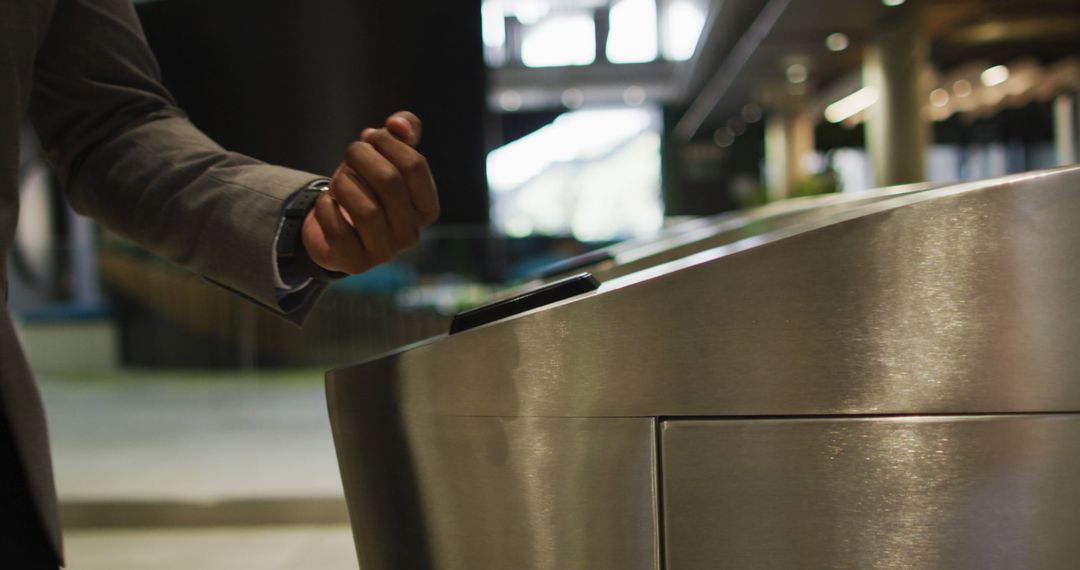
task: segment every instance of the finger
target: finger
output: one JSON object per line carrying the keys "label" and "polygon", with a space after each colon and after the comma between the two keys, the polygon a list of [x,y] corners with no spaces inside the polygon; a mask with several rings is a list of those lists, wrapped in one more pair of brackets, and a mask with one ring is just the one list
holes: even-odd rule
{"label": "finger", "polygon": [[305,223],[305,246],[311,259],[325,269],[332,271],[341,271],[354,274],[366,271],[371,265],[366,258],[363,246],[353,227],[344,218],[338,205],[330,195],[323,195],[317,200],[313,210],[315,224],[313,228]]}
{"label": "finger", "polygon": [[390,116],[386,121],[385,126],[396,136],[410,146],[415,147],[420,143],[422,132],[422,124],[419,118],[414,114],[408,111],[400,111]]}
{"label": "finger", "polygon": [[376,129],[366,134],[365,140],[382,156],[386,158],[400,173],[405,183],[410,201],[420,225],[427,226],[437,220],[440,210],[436,186],[428,164],[424,156],[408,145],[390,134],[387,129]]}
{"label": "finger", "polygon": [[[403,175],[392,162],[369,143],[360,141],[349,146],[347,162],[349,166],[374,193],[382,209],[390,231],[391,245],[394,252],[414,246],[418,238],[418,222]],[[397,144],[407,149],[406,145],[394,139]],[[394,138],[386,133],[388,139]]]}
{"label": "finger", "polygon": [[382,209],[376,196],[363,180],[350,168],[345,168],[332,180],[329,192],[345,211],[362,244],[366,259],[371,260],[376,264],[388,261],[393,252],[390,242],[390,232]]}

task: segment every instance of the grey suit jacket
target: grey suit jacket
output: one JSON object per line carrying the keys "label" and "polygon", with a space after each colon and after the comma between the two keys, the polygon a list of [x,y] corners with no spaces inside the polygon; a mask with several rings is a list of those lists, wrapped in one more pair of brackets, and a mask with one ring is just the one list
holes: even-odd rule
{"label": "grey suit jacket", "polygon": [[[17,168],[20,123],[29,115],[73,208],[143,246],[277,312],[282,312],[275,291],[274,241],[285,199],[318,176],[270,165],[221,149],[189,122],[160,83],[158,70],[129,0],[0,0],[0,288],[6,301],[4,264],[11,247],[18,210]],[[40,397],[16,338],[6,304],[0,310],[0,420],[10,428],[18,457],[0,461],[17,461],[23,466],[30,493],[59,559],[62,549],[46,428]],[[291,303],[287,317],[298,322],[307,313],[324,285],[316,282]]]}

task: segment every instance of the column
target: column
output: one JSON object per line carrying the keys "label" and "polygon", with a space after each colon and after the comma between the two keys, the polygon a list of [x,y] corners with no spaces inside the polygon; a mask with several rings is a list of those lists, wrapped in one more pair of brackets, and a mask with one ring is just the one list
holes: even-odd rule
{"label": "column", "polygon": [[807,178],[806,159],[814,150],[814,121],[807,109],[804,98],[787,98],[771,107],[767,115],[765,133],[766,184],[770,201],[783,199],[791,195],[793,189]]}
{"label": "column", "polygon": [[1077,163],[1077,128],[1076,95],[1068,92],[1057,97],[1054,103],[1054,124],[1055,146],[1057,154],[1057,164],[1063,166]]}
{"label": "column", "polygon": [[864,52],[863,85],[875,88],[878,94],[878,101],[866,111],[866,136],[867,146],[878,186],[885,186],[922,181],[926,178],[926,153],[930,138],[930,122],[923,111],[926,99],[925,87],[922,83],[923,72],[928,68],[928,44],[921,29],[920,12],[917,5],[909,5],[895,8],[896,13],[882,25],[878,32],[876,42],[868,45]]}

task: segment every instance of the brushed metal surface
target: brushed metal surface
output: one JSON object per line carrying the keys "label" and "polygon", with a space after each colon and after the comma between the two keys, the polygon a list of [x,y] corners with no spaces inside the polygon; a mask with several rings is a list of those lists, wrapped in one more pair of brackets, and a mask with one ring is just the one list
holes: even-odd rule
{"label": "brushed metal surface", "polygon": [[614,263],[597,267],[593,273],[598,279],[609,280],[695,253],[793,226],[817,219],[821,219],[877,202],[933,189],[935,185],[923,183],[852,192],[812,196],[776,202],[730,215],[720,214],[702,227],[686,226],[656,239],[615,246]]}
{"label": "brushed metal surface", "polygon": [[879,201],[924,191],[941,185],[921,183],[860,191],[828,194],[784,200],[744,210],[723,213],[713,216],[686,221],[666,228],[653,237],[625,241],[592,252],[605,251],[613,258],[586,266],[575,266],[573,270],[536,279],[497,294],[499,299],[513,296],[566,276],[585,271],[602,280],[611,279],[694,253],[797,224],[816,218],[822,218]]}
{"label": "brushed metal surface", "polygon": [[1080,410],[1080,320],[1073,312],[1080,304],[1080,168],[1069,168],[911,194],[713,249],[604,283],[598,291],[449,337],[438,337],[381,358],[328,373],[341,410],[347,411],[356,377],[392,383],[405,413],[506,416],[659,416],[968,413]]}
{"label": "brushed metal surface", "polygon": [[[654,568],[660,531],[656,525],[653,423],[659,418],[1055,413],[1080,412],[1080,262],[1080,168],[1066,168],[902,195],[808,217],[800,221],[606,281],[599,290],[448,337],[438,337],[326,375],[330,413],[355,537],[365,570],[389,568]],[[943,448],[942,469],[976,469],[961,448]],[[1046,446],[1041,464],[1072,461],[1075,447]],[[852,446],[887,444],[884,434],[849,431]],[[1063,521],[1033,514],[1024,533]],[[1044,534],[1050,549],[1062,549],[1060,535]],[[983,436],[956,434],[973,446]]]}
{"label": "brushed metal surface", "polygon": [[361,569],[368,570],[397,570],[406,568],[562,570],[568,568],[659,569],[659,542],[654,419],[650,418],[550,418],[522,417],[400,416],[392,410],[393,398],[371,378],[367,398],[345,413],[335,407],[340,398],[331,393],[331,417]]}
{"label": "brushed metal surface", "polygon": [[794,569],[831,568],[910,570],[1007,569],[1075,569],[1080,559],[1080,414],[1039,416],[909,417],[867,419],[690,420],[668,421],[662,424],[663,493],[667,570],[742,568]]}

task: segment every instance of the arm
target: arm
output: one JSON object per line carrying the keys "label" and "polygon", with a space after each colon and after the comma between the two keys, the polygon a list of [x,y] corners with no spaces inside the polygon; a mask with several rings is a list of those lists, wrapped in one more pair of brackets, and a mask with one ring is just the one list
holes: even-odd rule
{"label": "arm", "polygon": [[[57,3],[51,26],[37,55],[30,115],[74,209],[152,251],[298,322],[307,314],[326,283],[318,281],[280,302],[276,290],[275,238],[287,199],[319,176],[267,164],[222,149],[191,124],[160,83],[158,69],[129,0],[68,0]],[[304,245],[320,236],[331,246],[310,255],[322,268],[356,273],[388,258],[380,244],[389,244],[391,255],[400,249],[397,239],[379,241],[380,227],[389,232],[392,209],[379,206],[347,221],[347,227],[323,231],[324,224],[304,225]],[[397,165],[380,151],[381,163],[358,151],[371,143],[354,143],[334,178],[332,194],[350,212],[358,194],[378,196],[403,175],[387,176],[386,164]],[[351,259],[357,252],[346,233],[362,245],[364,264]],[[373,237],[364,241],[354,219],[371,222],[362,229]],[[378,139],[388,138],[393,117],[384,129],[372,131]],[[396,134],[419,137],[419,122],[413,131]],[[401,146],[381,146],[399,151],[395,157],[403,157]],[[338,218],[323,215],[327,223],[338,223]]]}

